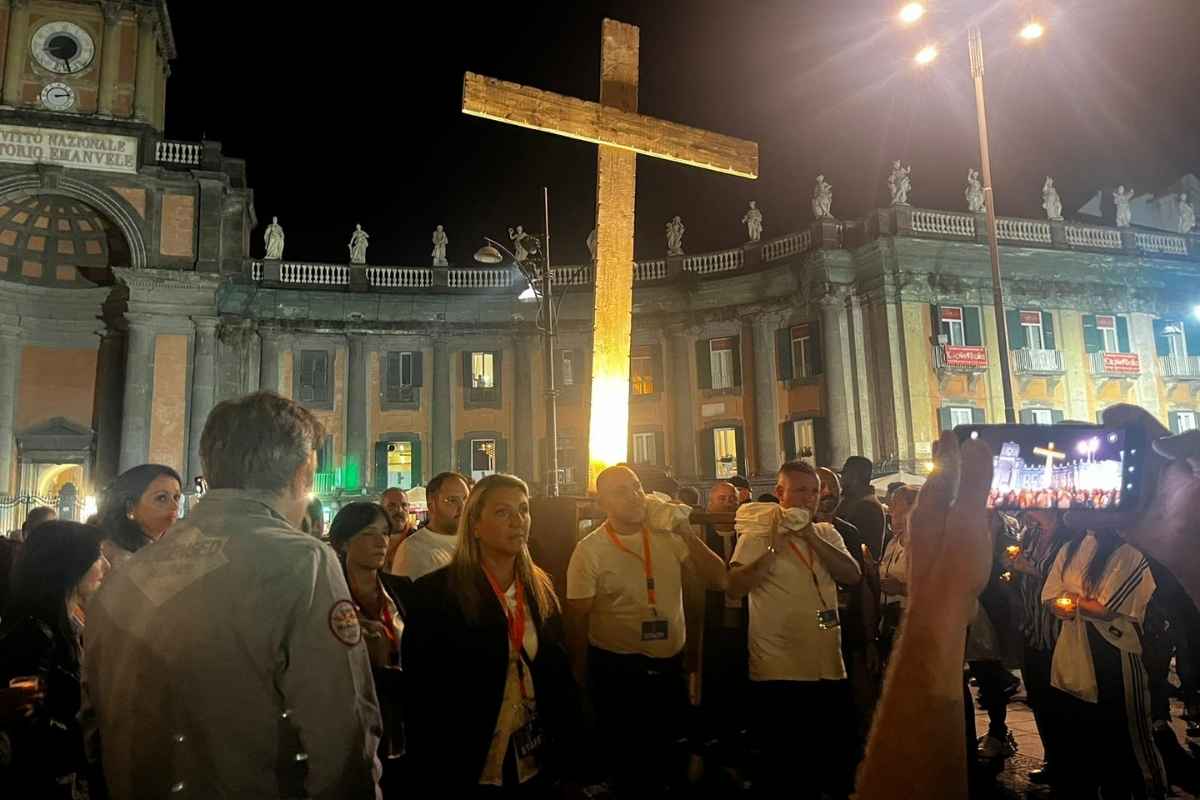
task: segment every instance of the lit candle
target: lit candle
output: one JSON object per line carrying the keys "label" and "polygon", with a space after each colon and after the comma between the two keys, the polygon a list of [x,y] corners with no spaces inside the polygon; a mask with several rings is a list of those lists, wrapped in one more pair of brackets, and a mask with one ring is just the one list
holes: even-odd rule
{"label": "lit candle", "polygon": [[1004,571],[999,577],[1002,582],[1011,582],[1014,574],[1010,571]]}
{"label": "lit candle", "polygon": [[1059,609],[1065,612],[1072,612],[1075,610],[1076,602],[1075,598],[1067,595],[1064,595],[1056,598],[1055,603]]}
{"label": "lit candle", "polygon": [[1022,546],[1015,544],[1006,547],[1005,551],[1009,558],[1013,558],[1014,559],[1022,553]]}

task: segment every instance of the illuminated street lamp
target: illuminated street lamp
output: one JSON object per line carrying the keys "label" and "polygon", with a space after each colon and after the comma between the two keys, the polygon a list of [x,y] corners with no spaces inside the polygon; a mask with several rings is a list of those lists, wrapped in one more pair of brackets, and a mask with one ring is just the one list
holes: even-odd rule
{"label": "illuminated street lamp", "polygon": [[[981,160],[981,174],[985,205],[987,232],[993,287],[993,299],[1006,423],[1016,423],[1016,417],[1010,364],[1008,358],[1008,339],[1006,327],[1006,314],[1001,276],[993,186],[991,170],[983,76],[984,68],[981,32],[977,25],[973,25],[967,30],[971,73],[975,84],[976,104]],[[925,9],[921,3],[910,3],[900,8],[899,19],[906,24],[912,24],[924,17]],[[1019,32],[1020,38],[1027,42],[1039,39],[1045,34],[1044,25],[1031,18]],[[933,45],[926,45],[913,57],[918,66],[927,66],[937,58],[939,50]]]}

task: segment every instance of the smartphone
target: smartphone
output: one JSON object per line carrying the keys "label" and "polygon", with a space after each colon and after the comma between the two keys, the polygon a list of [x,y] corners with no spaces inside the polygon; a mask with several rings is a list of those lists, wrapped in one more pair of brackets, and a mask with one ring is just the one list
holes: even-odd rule
{"label": "smartphone", "polygon": [[1053,425],[969,425],[956,427],[955,432],[961,441],[979,439],[987,443],[993,452],[994,474],[987,507],[1007,511],[1038,509],[1114,511],[1136,511],[1140,506],[1144,480],[1143,462],[1148,445],[1142,428],[1071,424]]}

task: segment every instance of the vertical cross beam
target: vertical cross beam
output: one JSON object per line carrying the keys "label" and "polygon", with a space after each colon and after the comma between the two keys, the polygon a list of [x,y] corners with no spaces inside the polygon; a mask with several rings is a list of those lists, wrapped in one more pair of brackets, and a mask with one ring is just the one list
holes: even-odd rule
{"label": "vertical cross beam", "polygon": [[[608,145],[598,146],[597,237],[589,454],[589,486],[594,486],[597,475],[604,467],[626,460],[628,443],[629,389],[629,361],[631,344],[636,153]],[[600,104],[633,112],[637,110],[639,38],[638,27],[606,19],[602,31],[601,83]]]}

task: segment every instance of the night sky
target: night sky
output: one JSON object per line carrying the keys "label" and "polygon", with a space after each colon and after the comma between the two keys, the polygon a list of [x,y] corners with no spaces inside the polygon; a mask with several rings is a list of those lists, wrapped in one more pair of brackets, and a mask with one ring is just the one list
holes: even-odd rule
{"label": "night sky", "polygon": [[[1200,61],[1194,51],[1200,21],[1197,0],[942,0],[915,30],[894,23],[894,0],[633,0],[526,3],[342,3],[305,8],[300,4],[169,1],[178,50],[168,94],[167,137],[221,140],[227,155],[246,159],[260,225],[251,253],[262,254],[261,228],[277,213],[287,232],[287,258],[346,262],[348,237],[358,221],[371,234],[370,263],[428,265],[433,226],[446,225],[451,263],[469,264],[483,234],[503,239],[509,225],[541,232],[541,186],[550,186],[553,262],[583,262],[594,213],[595,146],[466,116],[460,112],[462,74],[469,70],[589,100],[598,99],[600,22],[605,15],[641,27],[641,112],[759,142],[762,177],[752,182],[639,156],[636,257],[657,258],[665,254],[664,223],[678,213],[688,228],[683,247],[692,253],[738,245],[746,238],[740,219],[751,198],[764,210],[766,238],[797,230],[811,221],[809,197],[818,171],[834,185],[834,215],[850,219],[887,203],[886,174],[893,158],[913,163],[913,205],[964,211],[965,174],[980,160],[964,27],[971,13],[977,14],[984,32],[993,164],[999,213],[1039,217],[1042,176],[1054,175],[1068,216],[1098,189],[1123,183],[1156,194],[1187,172],[1200,172]],[[1031,8],[1047,21],[1047,36],[1034,47],[1017,44],[1015,32]],[[909,60],[921,45],[939,39],[943,57],[921,72]]]}

